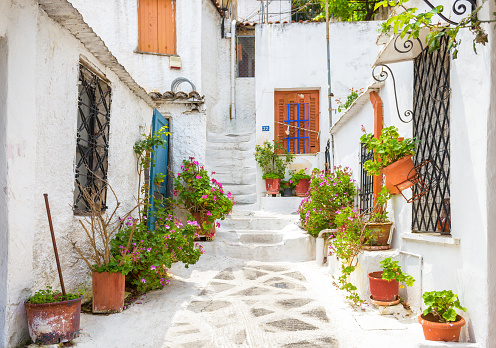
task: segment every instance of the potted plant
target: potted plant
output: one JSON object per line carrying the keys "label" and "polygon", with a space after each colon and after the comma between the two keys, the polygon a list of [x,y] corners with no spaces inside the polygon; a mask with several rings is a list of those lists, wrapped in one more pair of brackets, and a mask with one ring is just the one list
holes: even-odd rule
{"label": "potted plant", "polygon": [[263,174],[262,178],[266,181],[266,189],[268,194],[275,194],[279,193],[280,187],[280,181],[284,178],[285,168],[294,160],[294,155],[287,152],[279,141],[270,142],[266,141],[261,145],[256,145],[254,155],[257,162],[263,170]]}
{"label": "potted plant", "polygon": [[425,339],[432,341],[458,341],[461,329],[465,324],[464,318],[457,314],[455,308],[466,312],[466,308],[461,306],[458,296],[450,290],[425,292],[422,297],[427,307],[417,319],[422,326]]}
{"label": "potted plant", "polygon": [[286,181],[281,181],[281,187],[283,191],[283,197],[292,197],[292,192],[294,185],[292,181],[290,180]]}
{"label": "potted plant", "polygon": [[382,129],[380,139],[374,138],[373,134],[363,134],[360,139],[362,143],[367,146],[367,152],[373,151],[373,158],[365,162],[363,166],[369,175],[376,175],[384,174],[391,185],[401,191],[412,186],[413,184],[412,180],[417,174],[414,168],[412,157],[416,152],[417,141],[409,138],[400,138],[397,127],[391,126]]}
{"label": "potted plant", "polygon": [[68,293],[64,295],[48,286],[45,290],[39,290],[26,301],[25,305],[28,323],[29,335],[34,343],[47,345],[70,341],[79,336],[80,324],[81,301],[82,297],[80,294],[72,294]]}
{"label": "potted plant", "polygon": [[290,172],[291,176],[291,180],[296,184],[295,190],[296,188],[296,196],[301,197],[306,197],[309,190],[311,176],[305,173],[306,167],[305,170],[303,169],[295,173],[296,172]]}
{"label": "potted plant", "polygon": [[399,282],[405,282],[407,286],[412,286],[415,280],[412,276],[402,272],[401,268],[398,264],[398,261],[391,261],[391,258],[387,258],[380,262],[382,271],[368,273],[371,296],[372,300],[384,302],[391,302],[400,299],[398,298],[399,288]]}
{"label": "potted plant", "polygon": [[340,208],[352,205],[357,191],[353,180],[351,171],[348,167],[344,168],[340,166],[336,166],[333,173],[316,170],[312,171],[309,195],[303,199],[299,206],[298,210],[301,224],[306,231],[312,236],[317,237],[322,230],[336,227],[335,220],[337,212]]}
{"label": "potted plant", "polygon": [[[93,293],[92,308],[93,313],[114,313],[122,311],[124,304],[125,276],[131,269],[131,260],[128,252],[132,238],[132,234],[136,226],[136,221],[132,225],[132,230],[126,245],[126,252],[113,254],[111,250],[111,242],[120,228],[131,219],[130,214],[144,203],[140,202],[125,214],[123,218],[117,218],[121,204],[114,191],[108,183],[102,180],[106,184],[98,191],[90,193],[86,188],[81,188],[88,210],[84,219],[78,220],[88,239],[88,245],[78,245],[76,241],[71,241],[74,248],[92,271],[92,289]],[[115,206],[111,212],[104,210],[101,205],[102,195],[106,194],[107,189],[114,194]]]}
{"label": "potted plant", "polygon": [[389,220],[387,209],[387,202],[391,196],[389,192],[385,186],[383,186],[380,192],[374,197],[376,202],[369,216],[369,220],[365,224],[368,233],[364,241],[363,248],[366,249],[389,249],[388,243],[392,224]]}
{"label": "potted plant", "polygon": [[187,160],[183,160],[182,171],[175,176],[173,194],[177,197],[173,203],[189,211],[199,224],[198,233],[212,238],[215,234],[216,220],[224,220],[227,215],[232,211],[234,200],[230,192],[224,192],[222,184],[215,179],[209,177],[208,172],[192,156]]}

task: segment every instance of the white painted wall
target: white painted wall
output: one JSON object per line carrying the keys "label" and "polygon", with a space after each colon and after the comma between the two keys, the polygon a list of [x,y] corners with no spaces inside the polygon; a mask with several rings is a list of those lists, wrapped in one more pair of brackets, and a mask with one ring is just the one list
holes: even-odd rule
{"label": "white painted wall", "polygon": [[[320,90],[320,153],[315,155],[297,155],[294,165],[310,168],[316,167],[323,168],[325,147],[329,136],[326,130],[330,128],[327,93],[327,69],[326,32],[325,23],[295,23],[291,24],[257,25],[255,30],[256,40],[256,130],[257,144],[261,144],[265,140],[274,140],[274,90]],[[336,98],[347,96],[351,87],[365,86],[370,76],[369,62],[376,57],[378,50],[375,41],[378,22],[360,22],[355,23],[330,23],[331,53],[331,80],[332,90]],[[257,179],[257,193],[259,197],[265,190],[260,167]],[[262,132],[262,126],[270,126],[270,132]]]}
{"label": "white painted wall", "polygon": [[[423,291],[451,289],[459,295],[462,304],[468,308],[468,313],[461,313],[467,321],[467,340],[489,347],[493,345],[495,338],[488,329],[490,310],[493,317],[495,312],[489,309],[495,298],[492,291],[488,291],[488,280],[494,290],[494,277],[488,270],[494,257],[488,238],[493,235],[494,222],[490,216],[488,202],[494,202],[494,189],[488,190],[488,182],[492,186],[490,178],[494,175],[494,159],[489,153],[493,153],[492,141],[495,125],[493,120],[494,108],[491,97],[494,71],[491,53],[494,46],[478,47],[478,55],[474,54],[471,43],[472,37],[470,33],[462,32],[459,38],[463,41],[457,60],[452,61],[450,78],[452,91],[450,108],[451,170],[451,197],[452,237],[461,239],[459,246],[442,243],[444,237],[438,237],[431,241],[416,241],[401,237],[411,234],[411,206],[400,196],[393,197],[391,204],[397,229],[393,238],[393,247],[422,255],[424,260],[423,273]],[[373,130],[366,125],[373,123],[373,108],[367,104],[335,134],[335,149],[336,164],[349,165],[358,170],[356,159],[358,148],[359,126],[364,123],[369,133]],[[391,64],[396,80],[400,113],[412,108],[413,67],[411,62]],[[379,92],[384,104],[384,126],[396,125],[402,136],[412,136],[411,124],[402,124],[397,117],[391,78]],[[408,301],[416,307],[421,301],[419,290],[408,289]],[[406,268],[412,275],[419,274],[414,260],[408,258]],[[489,29],[493,43],[493,30]],[[488,220],[493,224],[489,229]],[[355,134],[349,139],[349,133]]]}
{"label": "white painted wall", "polygon": [[[238,0],[238,20],[242,22],[250,22],[261,23],[265,21],[266,12],[266,1],[254,0]],[[282,22],[285,21],[291,21],[291,0],[278,0],[276,1],[270,0],[268,8],[269,14],[269,21],[273,22],[278,21]],[[262,14],[261,3],[264,7],[263,11],[264,15],[262,19]]]}
{"label": "white painted wall", "polygon": [[[75,291],[80,285],[89,280],[87,266],[81,261],[75,264],[76,256],[68,242],[69,237],[81,243],[86,241],[72,210],[74,188],[78,87],[78,72],[80,55],[84,56],[103,72],[110,81],[112,92],[108,178],[122,204],[121,214],[134,205],[138,187],[135,156],[132,147],[143,131],[149,127],[153,109],[125,86],[111,70],[106,68],[83,47],[81,43],[46,15],[34,0],[22,0],[15,3],[9,8],[6,36],[0,40],[0,75],[6,78],[0,88],[0,100],[5,101],[0,109],[0,137],[5,143],[0,152],[0,161],[5,164],[0,167],[0,183],[2,187],[0,195],[0,213],[5,239],[1,246],[0,276],[3,280],[0,289],[0,346],[14,347],[28,336],[23,301],[35,291],[48,285],[59,288],[59,283],[42,193],[48,193],[61,264],[67,291]],[[111,210],[115,205],[115,201],[109,193],[108,204]]]}

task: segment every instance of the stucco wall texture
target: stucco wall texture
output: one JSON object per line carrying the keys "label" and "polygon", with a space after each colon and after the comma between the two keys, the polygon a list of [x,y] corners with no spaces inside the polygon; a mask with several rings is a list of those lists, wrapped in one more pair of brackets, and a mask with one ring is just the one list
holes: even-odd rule
{"label": "stucco wall texture", "polygon": [[[82,286],[91,286],[87,265],[77,259],[68,239],[83,243],[87,242],[78,223],[79,217],[74,216],[72,209],[74,192],[78,90],[78,76],[80,56],[84,58],[106,75],[112,88],[109,145],[108,179],[122,204],[120,211],[121,215],[135,204],[138,190],[138,178],[136,170],[136,160],[132,147],[142,132],[150,126],[153,109],[124,85],[112,71],[104,66],[83,47],[81,43],[39,9],[37,3],[31,0],[17,1],[8,8],[10,21],[4,38],[0,38],[0,75],[7,76],[8,95],[5,95],[5,86],[0,86],[0,99],[6,97],[6,109],[0,108],[0,133],[7,152],[0,151],[0,160],[7,165],[0,166],[0,182],[2,186],[0,202],[0,216],[8,218],[2,220],[8,240],[6,244],[2,243],[1,276],[3,280],[0,289],[0,314],[0,346],[10,347],[15,346],[27,336],[27,330],[23,302],[33,291],[49,285],[59,289],[59,283],[43,197],[43,193],[48,193],[61,264],[67,291],[73,291]],[[110,209],[115,208],[116,200],[109,193],[107,203]]]}
{"label": "stucco wall texture", "polygon": [[[495,130],[494,121],[494,104],[491,98],[494,81],[494,29],[486,25],[491,45],[479,46],[475,55],[471,42],[473,38],[470,33],[461,31],[458,38],[462,40],[457,60],[451,60],[450,83],[451,88],[450,105],[450,186],[451,230],[452,238],[459,238],[459,245],[445,244],[442,237],[430,239],[411,240],[412,215],[411,207],[402,196],[393,196],[390,207],[396,227],[393,237],[393,247],[405,251],[422,255],[423,261],[422,291],[451,289],[458,294],[461,302],[469,310],[462,314],[467,322],[466,339],[486,347],[494,346],[495,336],[489,328],[490,318],[495,316],[490,304],[495,302],[494,279],[490,260],[494,260],[494,240],[493,236],[494,223],[490,208],[495,196],[492,180],[495,166],[493,143]],[[336,164],[351,166],[358,178],[358,164],[355,159],[358,148],[358,127],[364,123],[369,133],[373,130],[369,126],[373,120],[373,110],[370,104],[366,104],[335,134],[335,152]],[[389,64],[395,75],[400,113],[412,108],[413,84],[413,66],[411,62]],[[412,137],[412,125],[401,123],[397,115],[392,82],[389,78],[379,92],[384,104],[384,124],[398,127],[402,136]],[[409,273],[418,275],[419,271],[416,259],[400,257]],[[421,302],[419,289],[415,286],[407,289],[407,300],[416,305]],[[486,8],[481,12],[485,15],[490,11]]]}

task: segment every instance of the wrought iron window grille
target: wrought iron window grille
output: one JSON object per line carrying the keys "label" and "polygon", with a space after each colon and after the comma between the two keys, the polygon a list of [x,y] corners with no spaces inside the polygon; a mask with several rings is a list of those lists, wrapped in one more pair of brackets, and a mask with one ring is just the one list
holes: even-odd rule
{"label": "wrought iron window grille", "polygon": [[91,211],[89,199],[93,200],[93,204],[98,204],[103,212],[106,208],[108,158],[111,91],[110,85],[85,66],[80,63],[78,89],[78,109],[77,132],[75,178],[74,204],[73,209],[75,214],[84,214]]}
{"label": "wrought iron window grille", "polygon": [[[440,49],[430,53],[425,53],[414,60],[414,70],[413,136],[420,140],[414,160],[417,165],[418,175],[425,180],[428,186],[428,190],[412,203],[412,230],[416,232],[439,232],[443,234],[449,234],[451,229],[450,208],[450,112],[450,98],[446,98],[442,95],[449,87],[450,58],[448,48],[448,38],[442,38]],[[419,194],[422,189],[418,186],[413,186],[413,195]]]}
{"label": "wrought iron window grille", "polygon": [[361,213],[365,213],[370,212],[373,207],[373,190],[374,176],[368,174],[362,165],[368,160],[373,159],[373,151],[367,152],[367,145],[362,143],[361,142],[360,161],[361,174],[360,177],[359,200],[360,210]]}
{"label": "wrought iron window grille", "polygon": [[255,36],[237,36],[237,78],[250,77],[255,77]]}

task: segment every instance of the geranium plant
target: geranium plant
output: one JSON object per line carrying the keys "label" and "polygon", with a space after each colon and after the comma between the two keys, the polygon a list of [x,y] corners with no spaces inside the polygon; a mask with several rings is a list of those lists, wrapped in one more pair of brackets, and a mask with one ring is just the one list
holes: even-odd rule
{"label": "geranium plant", "polygon": [[461,305],[457,295],[450,290],[439,291],[425,292],[422,297],[423,297],[424,303],[427,307],[423,312],[424,316],[430,313],[432,313],[441,323],[452,322],[456,321],[457,314],[455,308],[460,309],[458,310],[466,311],[467,309]]}
{"label": "geranium plant", "polygon": [[131,235],[133,226],[137,220],[129,219],[112,242],[112,252],[117,255],[128,253],[131,258],[131,269],[126,279],[129,284],[140,292],[145,292],[163,287],[169,283],[167,272],[174,262],[184,262],[186,269],[191,264],[195,264],[204,252],[202,247],[194,241],[197,225],[196,221],[188,221],[184,225],[160,204],[157,203],[157,210],[153,212],[156,218],[153,231],[149,229],[146,222],[146,217],[136,225],[136,229],[132,235],[132,243],[126,247],[126,242]]}
{"label": "geranium plant", "polygon": [[413,286],[415,280],[412,276],[402,272],[401,268],[398,261],[391,261],[391,258],[389,257],[380,262],[382,269],[382,279],[387,280],[395,280],[399,282],[405,282],[407,286]]}
{"label": "geranium plant", "polygon": [[299,171],[298,172],[290,171],[291,178],[290,180],[296,184],[298,183],[300,179],[306,180],[310,180],[311,179],[311,175],[306,174],[305,171],[306,167],[305,169],[302,169]]}
{"label": "geranium plant", "polygon": [[224,220],[227,215],[232,211],[234,200],[230,192],[223,191],[223,185],[214,178],[210,178],[207,170],[196,161],[192,156],[187,160],[183,160],[182,171],[178,173],[174,180],[174,189],[173,194],[177,197],[172,202],[184,208],[193,214],[196,213],[202,214],[204,218],[202,225],[203,230],[209,230],[213,228],[216,220]]}
{"label": "geranium plant", "polygon": [[373,159],[368,160],[363,164],[363,168],[369,173],[367,174],[376,176],[381,174],[381,169],[386,167],[408,155],[413,155],[416,153],[417,141],[413,139],[407,138],[400,140],[398,130],[394,126],[383,128],[379,139],[375,138],[373,134],[363,134],[360,139],[362,143],[367,146],[367,153],[373,150]]}
{"label": "geranium plant", "polygon": [[261,145],[256,145],[254,155],[257,162],[263,170],[263,179],[283,179],[284,177],[286,167],[293,161],[294,155],[289,153],[282,145],[280,141],[268,142],[270,141],[266,141]]}
{"label": "geranium plant", "polygon": [[64,296],[59,290],[53,290],[51,286],[47,286],[45,290],[41,289],[36,292],[30,297],[28,299],[28,303],[38,304],[42,304],[60,302],[64,301],[77,299],[83,296],[78,293],[74,294],[70,293],[66,293]]}
{"label": "geranium plant", "polygon": [[301,223],[307,232],[313,236],[317,236],[321,230],[335,227],[335,221],[336,211],[342,207],[350,206],[353,202],[357,191],[354,182],[351,171],[348,167],[344,168],[339,166],[334,168],[334,173],[326,173],[325,171],[313,170],[311,177],[309,195],[303,199],[298,209]]}
{"label": "geranium plant", "polygon": [[292,180],[284,181],[285,180],[281,181],[281,188],[292,188],[296,185],[295,184]]}
{"label": "geranium plant", "polygon": [[384,185],[381,190],[378,194],[374,196],[376,202],[369,216],[369,222],[378,223],[382,223],[389,222],[389,219],[387,209],[387,202],[392,197],[390,193]]}

